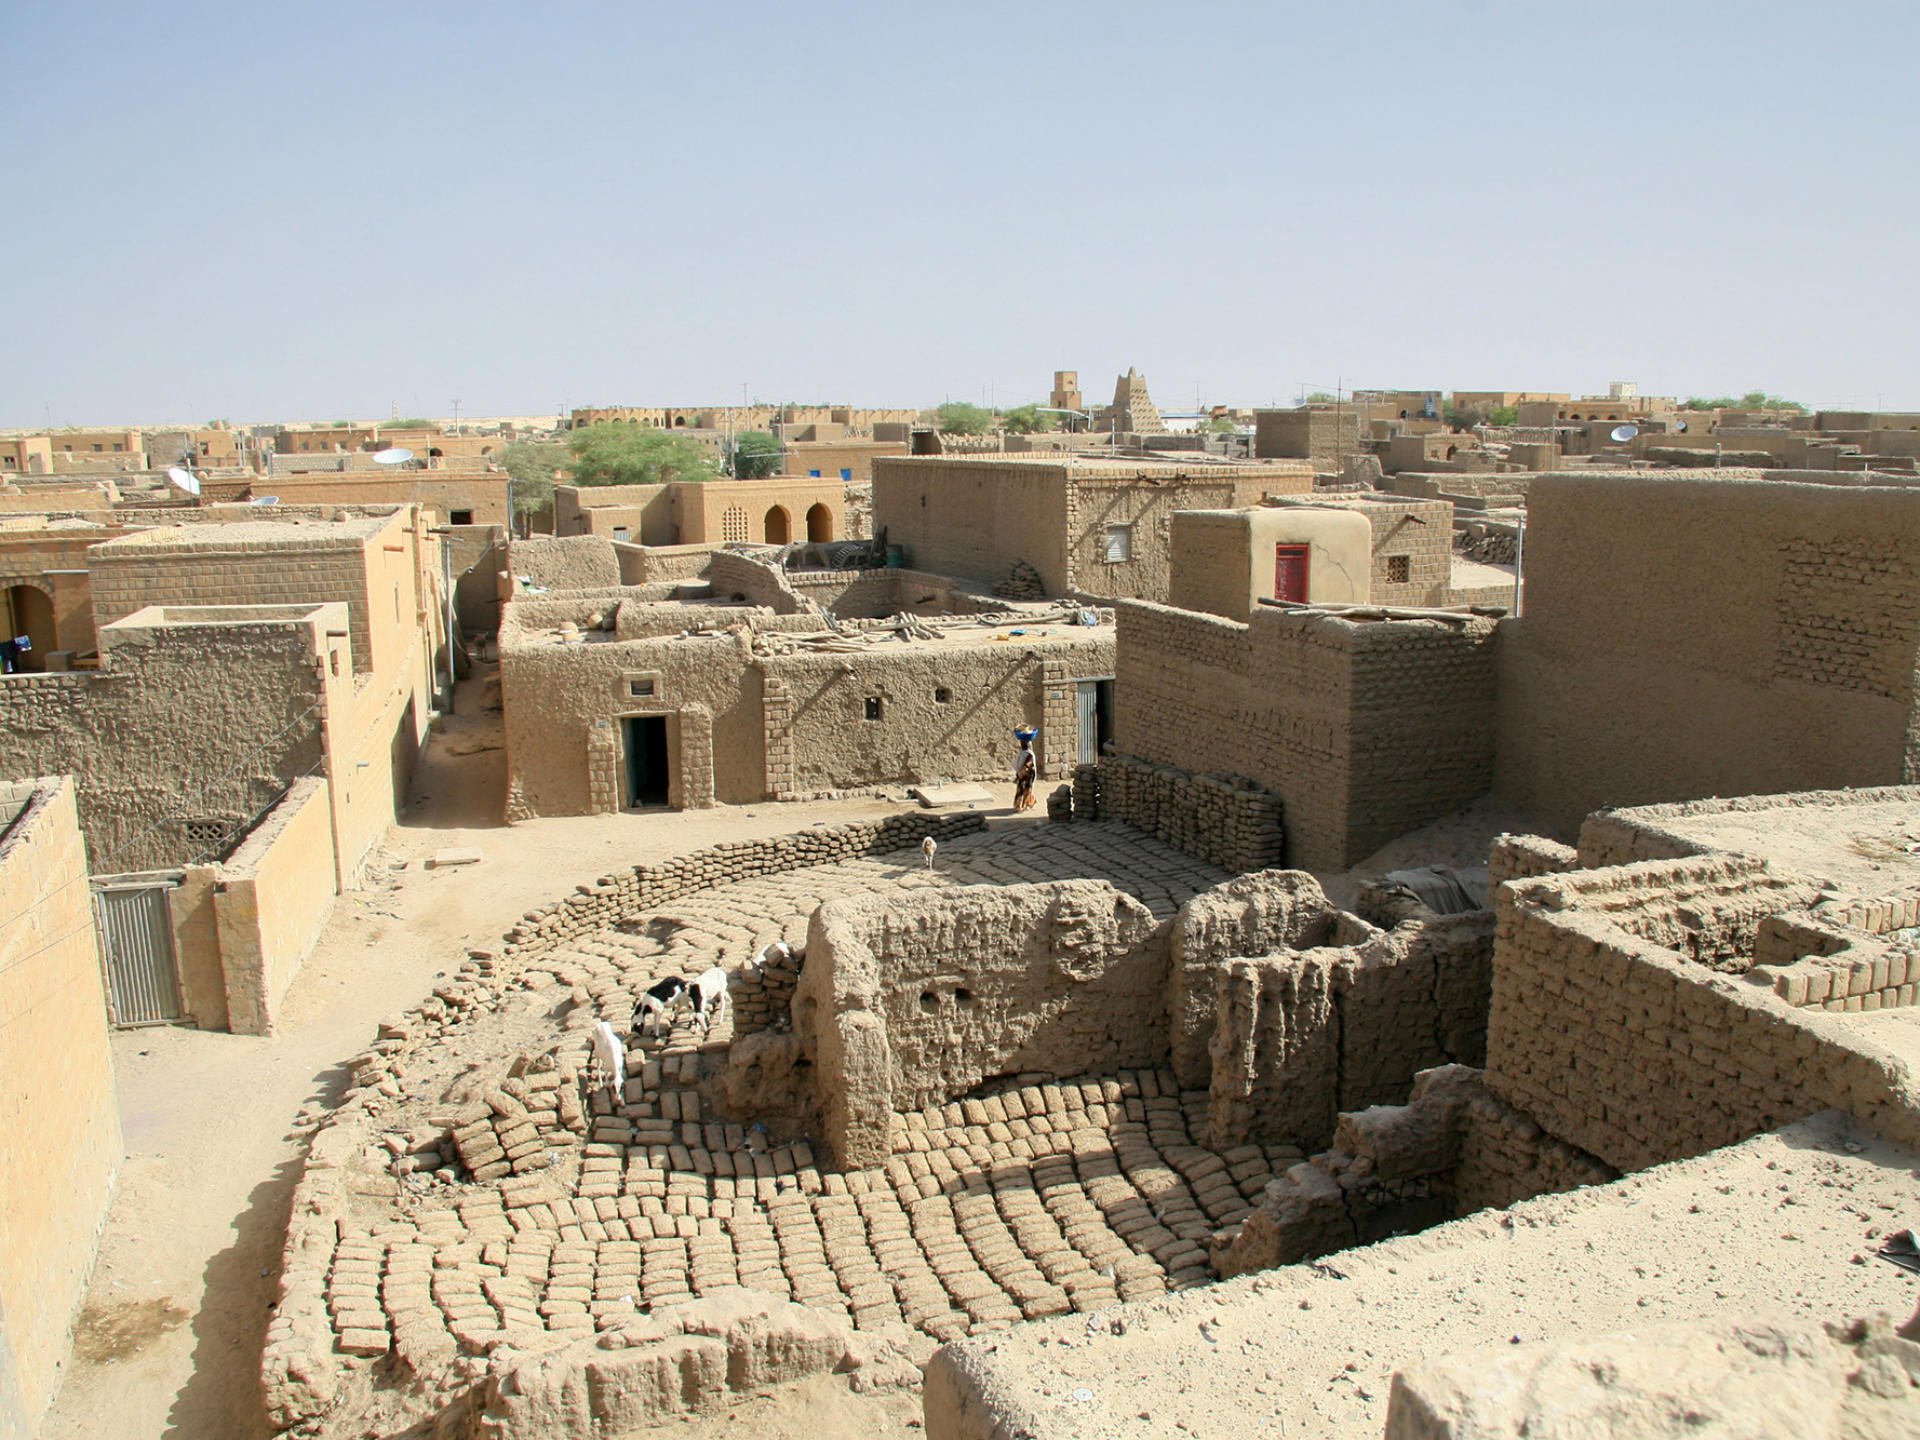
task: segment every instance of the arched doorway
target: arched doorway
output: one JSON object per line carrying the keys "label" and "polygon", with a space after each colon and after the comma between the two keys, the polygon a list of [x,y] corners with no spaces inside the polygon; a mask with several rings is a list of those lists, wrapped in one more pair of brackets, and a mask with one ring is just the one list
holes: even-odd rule
{"label": "arched doorway", "polygon": [[833,540],[833,523],[831,511],[824,503],[816,503],[806,513],[807,539],[811,542],[821,542]]}
{"label": "arched doorway", "polygon": [[18,584],[6,590],[5,627],[0,639],[11,640],[18,636],[27,636],[32,648],[17,656],[15,663],[18,671],[44,672],[47,654],[58,646],[51,597],[37,586]]}
{"label": "arched doorway", "polygon": [[789,543],[791,538],[791,526],[789,513],[783,506],[775,505],[766,512],[764,523],[764,535],[766,543],[783,545]]}

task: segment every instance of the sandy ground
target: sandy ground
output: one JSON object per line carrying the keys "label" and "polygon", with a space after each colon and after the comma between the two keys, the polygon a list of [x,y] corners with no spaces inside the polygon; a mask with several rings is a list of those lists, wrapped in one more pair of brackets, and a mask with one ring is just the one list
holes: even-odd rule
{"label": "sandy ground", "polygon": [[[44,1440],[138,1440],[248,1440],[268,1434],[258,1379],[258,1365],[302,1143],[290,1127],[304,1103],[333,1100],[344,1083],[343,1061],[366,1046],[378,1021],[418,1001],[469,946],[491,943],[524,912],[618,867],[756,833],[895,812],[903,805],[870,800],[551,820],[507,828],[498,823],[505,775],[496,716],[482,712],[480,690],[469,682],[446,734],[434,738],[416,776],[409,812],[372,868],[376,886],[341,898],[319,944],[289,989],[276,1037],[265,1039],[167,1027],[115,1032],[113,1048],[126,1151],[64,1383],[42,1429]],[[428,870],[420,863],[436,850],[478,846],[486,859],[474,866]],[[862,1409],[898,1409],[897,1397]]]}

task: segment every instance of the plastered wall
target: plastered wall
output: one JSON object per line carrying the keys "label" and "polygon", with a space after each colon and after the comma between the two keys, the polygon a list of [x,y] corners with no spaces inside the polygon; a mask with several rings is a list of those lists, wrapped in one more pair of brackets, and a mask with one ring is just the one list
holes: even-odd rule
{"label": "plastered wall", "polygon": [[229,1027],[236,1034],[273,1035],[275,1014],[287,988],[319,937],[333,906],[335,894],[327,781],[316,776],[296,781],[285,797],[222,866],[223,889],[215,896],[214,905]]}
{"label": "plastered wall", "polygon": [[1526,541],[1526,612],[1504,628],[1500,677],[1498,794],[1504,803],[1540,815],[1569,835],[1584,815],[1603,806],[1686,800],[1707,796],[1901,783],[1916,778],[1914,682],[1920,627],[1920,494],[1902,490],[1723,479],[1541,476],[1533,484]]}
{"label": "plastered wall", "polygon": [[[767,679],[780,681],[791,700],[792,791],[805,794],[891,781],[961,778],[1011,782],[1015,727],[1044,725],[1043,660],[1060,665],[1073,676],[1111,674],[1114,631],[1103,627],[1086,632],[1088,639],[1048,644],[1044,651],[1008,645],[907,647],[860,656],[853,675],[844,672],[841,655],[770,656],[759,664]],[[880,701],[880,718],[868,720],[867,700]],[[1072,743],[1062,748],[1070,754],[1077,745],[1077,719]],[[1058,769],[1042,778],[1060,778]]]}
{"label": "plastered wall", "polygon": [[122,1151],[102,980],[72,780],[0,783],[0,1128],[7,1158],[0,1165],[0,1209],[6,1242],[0,1245],[0,1438],[29,1440],[60,1382]]}

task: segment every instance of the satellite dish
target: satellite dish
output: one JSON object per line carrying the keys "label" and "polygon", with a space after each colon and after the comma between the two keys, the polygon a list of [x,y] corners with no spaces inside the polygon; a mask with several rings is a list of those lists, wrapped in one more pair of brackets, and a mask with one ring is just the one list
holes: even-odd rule
{"label": "satellite dish", "polygon": [[267,495],[253,498],[249,503],[253,505],[277,505],[280,498],[276,495]]}
{"label": "satellite dish", "polygon": [[1688,422],[1683,419],[1675,421],[1675,433],[1685,433],[1688,429]]}
{"label": "satellite dish", "polygon": [[388,466],[398,466],[412,461],[415,457],[413,451],[400,447],[394,447],[376,452],[373,457],[375,463]]}
{"label": "satellite dish", "polygon": [[201,482],[189,471],[179,466],[169,467],[166,473],[170,481],[179,488],[187,493],[197,496],[201,493]]}
{"label": "satellite dish", "polygon": [[1625,444],[1640,434],[1639,427],[1629,424],[1624,424],[1614,428],[1610,433],[1610,438],[1615,442]]}

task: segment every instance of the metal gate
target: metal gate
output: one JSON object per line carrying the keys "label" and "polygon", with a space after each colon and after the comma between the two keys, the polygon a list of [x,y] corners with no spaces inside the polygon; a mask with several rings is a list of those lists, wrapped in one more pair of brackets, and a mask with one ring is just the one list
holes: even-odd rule
{"label": "metal gate", "polygon": [[110,1012],[114,1024],[125,1027],[168,1023],[184,1019],[169,902],[170,884],[146,882],[138,884],[97,886],[93,896],[100,947],[108,981]]}

